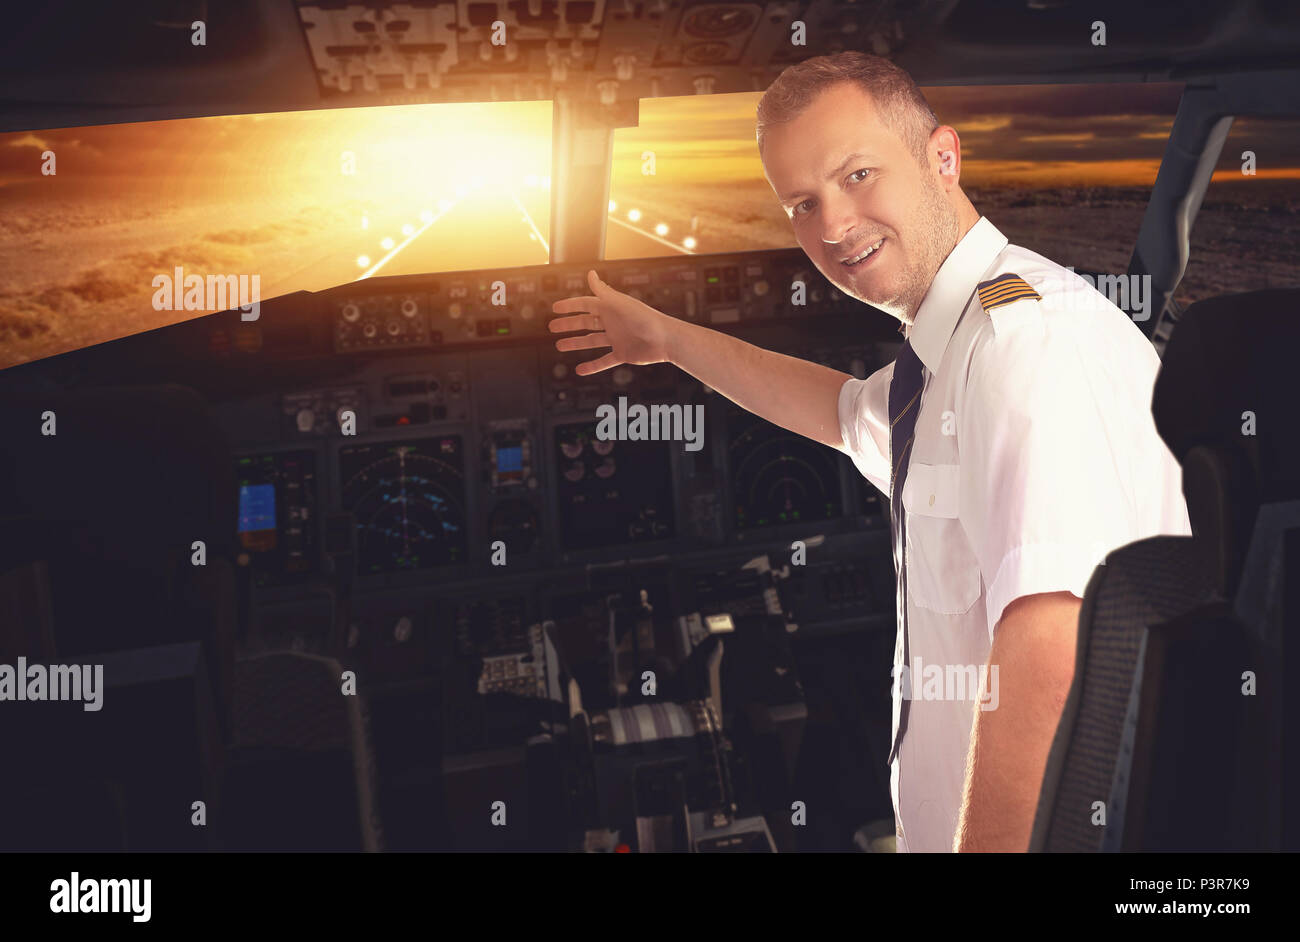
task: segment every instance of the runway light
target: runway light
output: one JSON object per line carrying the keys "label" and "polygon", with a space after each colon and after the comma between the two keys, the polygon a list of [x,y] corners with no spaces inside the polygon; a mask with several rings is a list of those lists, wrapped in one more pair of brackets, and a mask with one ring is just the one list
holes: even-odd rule
{"label": "runway light", "polygon": [[395,243],[391,237],[385,237],[381,242],[381,247],[386,250],[392,249]]}
{"label": "runway light", "polygon": [[614,200],[610,200],[608,204],[608,212],[612,213],[617,210],[617,204]]}
{"label": "runway light", "polygon": [[421,221],[426,224],[432,223],[434,216],[433,211],[429,209],[421,210],[420,217]]}
{"label": "runway light", "polygon": [[669,232],[667,224],[660,223],[655,226],[655,233],[660,236],[664,236]]}
{"label": "runway light", "polygon": [[371,264],[369,256],[366,255],[362,255],[357,258],[357,265],[361,268],[368,268]]}
{"label": "runway light", "polygon": [[447,199],[438,200],[438,207],[440,212],[445,213],[453,206],[453,202]]}
{"label": "runway light", "polygon": [[688,249],[694,249],[697,243],[694,237],[687,236],[683,241],[683,246]]}
{"label": "runway light", "polygon": [[628,217],[631,221],[636,222],[640,220],[642,215],[639,209],[634,208],[627,213]]}
{"label": "runway light", "polygon": [[407,236],[411,235],[414,231],[414,226],[408,223],[403,225],[401,229],[402,234]]}

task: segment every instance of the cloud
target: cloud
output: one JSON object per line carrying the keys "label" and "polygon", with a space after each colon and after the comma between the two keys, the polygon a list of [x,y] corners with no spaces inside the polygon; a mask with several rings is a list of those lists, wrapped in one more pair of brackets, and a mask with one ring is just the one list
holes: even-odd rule
{"label": "cloud", "polygon": [[7,142],[9,147],[33,147],[43,151],[49,149],[49,144],[43,140],[30,133],[25,133],[21,137],[17,137]]}

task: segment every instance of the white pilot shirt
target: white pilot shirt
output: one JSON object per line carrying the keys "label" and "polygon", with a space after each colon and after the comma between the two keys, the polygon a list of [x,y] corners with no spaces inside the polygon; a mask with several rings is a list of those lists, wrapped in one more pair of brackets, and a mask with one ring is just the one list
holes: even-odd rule
{"label": "white pilot shirt", "polygon": [[[1127,315],[1079,276],[1009,240],[982,216],[941,265],[907,334],[926,371],[904,490],[911,700],[908,727],[890,772],[899,852],[953,850],[979,688],[995,629],[1006,606],[1020,596],[1066,590],[1081,598],[1094,568],[1115,548],[1154,535],[1191,535],[1179,465],[1156,431],[1151,411],[1153,385],[1160,363],[1154,347]],[[845,381],[837,399],[843,448],[869,482],[890,497],[889,393],[893,363],[865,378]],[[1017,275],[1040,295],[985,309],[976,286],[1007,272]],[[893,735],[898,734],[901,686],[893,680]],[[904,657],[900,624],[895,651],[895,678]],[[982,707],[996,708],[996,683]]]}

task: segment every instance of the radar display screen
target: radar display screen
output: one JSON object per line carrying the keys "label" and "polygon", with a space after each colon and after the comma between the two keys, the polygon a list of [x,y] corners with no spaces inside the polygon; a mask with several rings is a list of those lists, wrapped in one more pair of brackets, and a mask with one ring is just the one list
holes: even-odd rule
{"label": "radar display screen", "polygon": [[728,417],[729,464],[733,493],[734,526],[737,531],[832,519],[842,514],[839,476],[835,452],[827,447],[785,430],[749,413],[735,410]]}
{"label": "radar display screen", "polygon": [[570,551],[671,538],[675,534],[669,441],[602,441],[595,436],[596,421],[583,423],[559,426],[555,430],[562,547]]}
{"label": "radar display screen", "polygon": [[317,569],[315,452],[305,450],[235,457],[235,471],[238,490],[238,517],[236,525],[240,550],[239,564],[252,567],[255,585],[267,586],[291,583]]}
{"label": "radar display screen", "polygon": [[349,446],[339,450],[342,508],[354,514],[357,536],[357,569],[363,575],[463,564],[467,557],[467,543],[463,446],[459,435],[436,438]]}

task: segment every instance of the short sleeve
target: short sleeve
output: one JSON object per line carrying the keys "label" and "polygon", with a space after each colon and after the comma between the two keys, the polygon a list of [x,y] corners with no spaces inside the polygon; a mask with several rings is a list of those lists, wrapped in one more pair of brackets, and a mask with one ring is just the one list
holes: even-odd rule
{"label": "short sleeve", "polygon": [[1113,395],[1107,364],[1080,348],[1070,330],[1048,331],[1039,323],[996,334],[989,325],[976,337],[958,414],[960,462],[959,515],[983,575],[990,638],[1006,606],[1021,596],[1066,590],[1081,598],[1094,569],[1111,550],[1140,537],[1129,454],[1132,430],[1142,426],[1122,411],[1139,407]]}
{"label": "short sleeve", "polygon": [[892,380],[893,362],[864,379],[849,379],[841,386],[838,403],[839,424],[843,448],[860,472],[887,497],[889,497],[889,446],[888,391]]}

